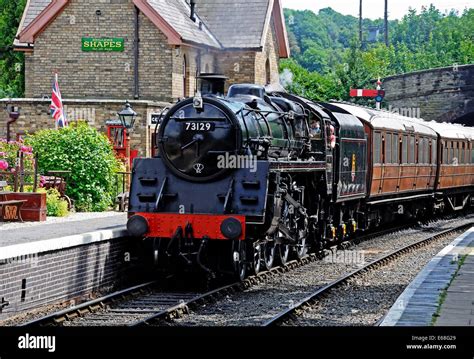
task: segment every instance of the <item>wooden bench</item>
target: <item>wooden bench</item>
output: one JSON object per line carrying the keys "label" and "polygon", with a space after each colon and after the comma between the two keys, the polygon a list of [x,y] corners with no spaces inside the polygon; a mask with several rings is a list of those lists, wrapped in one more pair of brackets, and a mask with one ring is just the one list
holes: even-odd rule
{"label": "wooden bench", "polygon": [[8,200],[8,194],[13,192],[5,192],[4,189],[9,184],[5,181],[0,181],[0,221],[19,221],[23,222],[21,214],[21,209],[24,204],[28,200]]}
{"label": "wooden bench", "polygon": [[0,202],[0,221],[19,221],[23,222],[21,215],[21,209],[22,205],[28,201],[26,200],[9,200],[11,201],[6,200]]}

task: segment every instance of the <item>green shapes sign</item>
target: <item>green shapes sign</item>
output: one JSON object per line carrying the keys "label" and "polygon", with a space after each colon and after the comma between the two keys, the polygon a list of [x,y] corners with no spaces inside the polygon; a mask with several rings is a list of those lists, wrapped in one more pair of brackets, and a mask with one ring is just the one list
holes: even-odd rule
{"label": "green shapes sign", "polygon": [[87,52],[124,52],[124,38],[82,38],[82,51]]}

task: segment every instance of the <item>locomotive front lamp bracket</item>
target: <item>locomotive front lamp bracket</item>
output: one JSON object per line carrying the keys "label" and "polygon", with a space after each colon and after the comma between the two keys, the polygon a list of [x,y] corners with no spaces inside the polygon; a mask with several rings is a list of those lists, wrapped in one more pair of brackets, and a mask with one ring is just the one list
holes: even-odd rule
{"label": "locomotive front lamp bracket", "polygon": [[193,100],[193,106],[197,111],[203,110],[204,105],[203,100],[203,99],[200,92],[198,91],[195,96]]}

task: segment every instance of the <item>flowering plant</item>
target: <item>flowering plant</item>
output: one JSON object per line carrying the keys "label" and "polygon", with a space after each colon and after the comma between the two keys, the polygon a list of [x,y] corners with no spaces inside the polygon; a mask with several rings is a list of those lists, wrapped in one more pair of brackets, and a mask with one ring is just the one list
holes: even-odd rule
{"label": "flowering plant", "polygon": [[7,141],[6,139],[0,138],[0,177],[11,183],[14,181],[13,176],[19,163],[19,155],[23,155],[23,160],[24,172],[28,175],[24,178],[25,183],[33,183],[33,176],[35,165],[35,159],[33,153],[33,148],[24,144],[23,140],[13,141]]}

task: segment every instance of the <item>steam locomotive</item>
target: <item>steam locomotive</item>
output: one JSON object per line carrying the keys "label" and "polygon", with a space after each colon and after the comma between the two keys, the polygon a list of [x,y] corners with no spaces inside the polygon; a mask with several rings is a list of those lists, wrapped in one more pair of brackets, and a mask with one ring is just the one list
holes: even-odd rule
{"label": "steam locomotive", "polygon": [[242,281],[250,271],[257,273],[278,264],[285,265],[291,258],[302,259],[310,250],[320,254],[327,247],[352,239],[356,234],[389,222],[421,217],[448,210],[456,211],[470,207],[474,181],[474,129],[457,125],[434,123],[344,103],[318,103],[281,91],[272,91],[256,85],[240,84],[232,85],[223,97],[224,79],[218,76],[202,76],[201,89],[194,98],[184,99],[165,111],[156,132],[159,155],[154,158],[139,158],[134,162],[129,204],[128,232],[134,237],[143,238],[158,267],[169,271],[197,267],[210,275],[231,274]]}

